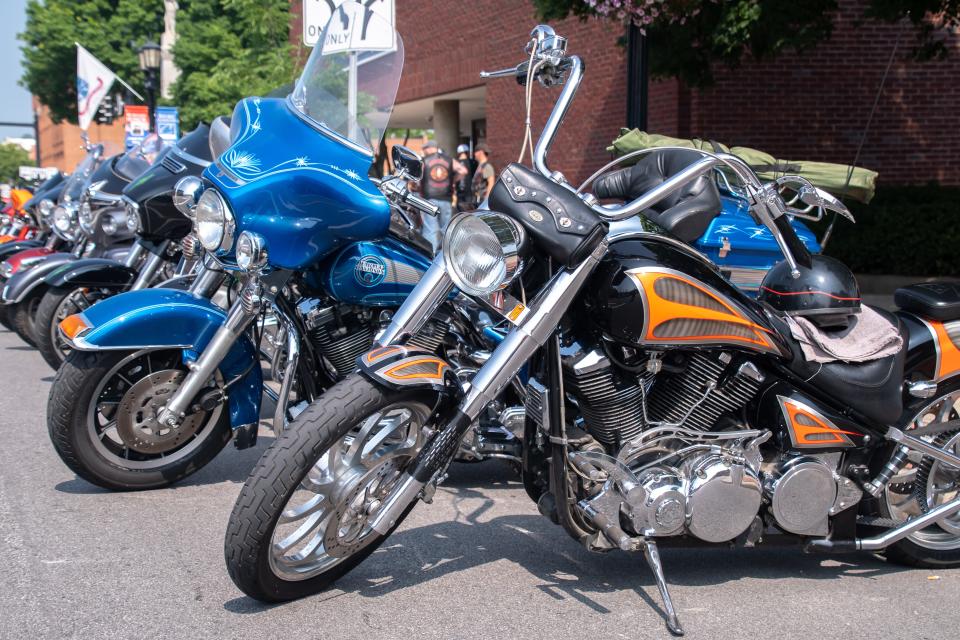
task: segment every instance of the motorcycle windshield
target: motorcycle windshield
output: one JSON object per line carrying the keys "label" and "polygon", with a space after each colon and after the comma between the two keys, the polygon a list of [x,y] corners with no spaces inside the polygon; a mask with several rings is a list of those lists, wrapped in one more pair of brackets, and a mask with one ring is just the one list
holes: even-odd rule
{"label": "motorcycle windshield", "polygon": [[311,54],[290,98],[295,108],[318,127],[372,154],[377,150],[386,129],[394,103],[403,65],[404,51],[401,39],[389,23],[360,3],[346,2],[335,9],[320,39]]}
{"label": "motorcycle windshield", "polygon": [[61,194],[60,203],[74,202],[79,201],[89,180],[97,166],[99,161],[103,154],[104,150],[103,145],[95,145],[87,154],[85,158],[81,161],[67,179]]}
{"label": "motorcycle windshield", "polygon": [[149,168],[167,145],[157,134],[151,134],[139,143],[121,156],[115,164],[114,169],[119,175],[129,181],[133,180]]}

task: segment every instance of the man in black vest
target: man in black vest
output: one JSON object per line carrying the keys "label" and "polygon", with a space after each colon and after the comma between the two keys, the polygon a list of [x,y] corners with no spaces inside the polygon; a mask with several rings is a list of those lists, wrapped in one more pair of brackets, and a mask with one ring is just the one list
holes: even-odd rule
{"label": "man in black vest", "polygon": [[440,251],[443,234],[452,217],[452,200],[455,184],[468,172],[463,164],[440,151],[435,141],[429,139],[424,145],[424,175],[421,185],[422,195],[439,207],[439,212],[437,216],[424,215],[421,233],[431,244],[435,253]]}

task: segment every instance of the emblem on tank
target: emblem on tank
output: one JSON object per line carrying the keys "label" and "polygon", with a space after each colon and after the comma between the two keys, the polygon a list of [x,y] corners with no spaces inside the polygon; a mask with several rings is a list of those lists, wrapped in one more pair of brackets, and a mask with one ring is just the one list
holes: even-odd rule
{"label": "emblem on tank", "polygon": [[363,256],[356,264],[354,271],[355,279],[361,286],[372,287],[381,283],[386,276],[387,272],[386,263],[380,258],[376,256]]}

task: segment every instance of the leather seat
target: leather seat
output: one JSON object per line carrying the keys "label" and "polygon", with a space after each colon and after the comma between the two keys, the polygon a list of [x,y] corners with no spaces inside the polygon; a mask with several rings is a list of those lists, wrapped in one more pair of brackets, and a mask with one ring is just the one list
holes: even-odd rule
{"label": "leather seat", "polygon": [[910,285],[896,290],[894,300],[899,308],[937,321],[948,321],[960,319],[960,282],[931,282]]}
{"label": "leather seat", "polygon": [[[690,243],[700,238],[712,220],[719,214],[722,206],[718,189],[711,172],[675,192],[646,211],[644,215],[682,241]],[[703,157],[695,150],[663,150],[643,157],[636,165],[603,174],[593,182],[594,195],[602,199],[634,200]]]}
{"label": "leather seat", "polygon": [[888,425],[895,423],[902,413],[902,386],[908,339],[906,329],[896,316],[882,309],[870,307],[899,329],[904,345],[899,352],[891,356],[860,363],[835,362],[823,363],[810,362],[805,359],[799,344],[791,335],[789,328],[781,318],[774,316],[774,324],[791,349],[792,357],[789,367],[794,373],[841,404],[878,423]]}

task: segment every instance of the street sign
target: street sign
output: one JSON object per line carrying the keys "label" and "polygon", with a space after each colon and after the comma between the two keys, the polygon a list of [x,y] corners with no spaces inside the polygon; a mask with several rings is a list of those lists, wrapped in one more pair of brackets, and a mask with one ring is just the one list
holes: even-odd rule
{"label": "street sign", "polygon": [[166,142],[171,143],[175,143],[179,137],[179,120],[177,107],[160,106],[156,108],[156,131],[160,138]]}
{"label": "street sign", "polygon": [[149,134],[150,128],[148,107],[144,105],[127,105],[125,108],[125,150],[129,150],[136,146]]}
{"label": "street sign", "polygon": [[[303,33],[302,37],[304,44],[311,47],[316,45],[335,8],[346,2],[351,2],[363,5],[366,10],[371,12],[391,27],[390,40],[390,46],[365,47],[363,48],[392,49],[394,45],[393,40],[393,31],[395,27],[395,11],[394,0],[302,0]],[[377,41],[382,37],[377,34],[372,34]]]}

